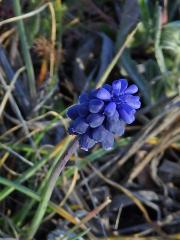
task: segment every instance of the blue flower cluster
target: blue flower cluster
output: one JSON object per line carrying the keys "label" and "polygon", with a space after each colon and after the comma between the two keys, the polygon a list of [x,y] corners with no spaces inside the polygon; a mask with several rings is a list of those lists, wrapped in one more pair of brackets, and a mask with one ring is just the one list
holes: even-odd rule
{"label": "blue flower cluster", "polygon": [[125,128],[125,124],[131,124],[135,120],[135,116],[136,110],[140,108],[141,104],[139,96],[134,96],[132,95],[138,91],[137,85],[133,84],[128,87],[128,82],[124,79],[121,79],[113,81],[112,85],[106,84],[100,88],[93,90],[88,93],[82,93],[79,98],[79,103],[74,105],[69,108],[67,112],[67,116],[72,119],[69,129],[69,134],[79,135],[79,141],[81,149],[86,150],[86,151],[92,147],[97,143],[101,143],[103,148],[107,150],[111,149],[113,146],[115,136],[123,136]]}

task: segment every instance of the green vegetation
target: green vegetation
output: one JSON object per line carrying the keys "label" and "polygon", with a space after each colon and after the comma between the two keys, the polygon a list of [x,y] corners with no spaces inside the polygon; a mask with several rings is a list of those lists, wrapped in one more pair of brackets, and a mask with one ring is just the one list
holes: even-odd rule
{"label": "green vegetation", "polygon": [[[145,239],[149,240],[166,239],[180,239],[179,197],[180,191],[180,127],[179,123],[180,91],[180,0],[169,1],[147,0],[72,0],[52,0],[48,1],[32,0],[1,0],[0,5],[0,164],[0,239],[44,240],[75,239],[97,239],[122,240]],[[132,125],[128,125],[124,137],[116,139],[116,144],[112,150],[106,152],[97,145],[89,152],[79,151],[73,154],[63,172],[58,178],[55,188],[50,188],[49,181],[57,163],[62,157],[73,140],[72,136],[67,135],[69,120],[66,116],[66,109],[76,101],[81,92],[110,83],[117,78],[124,78],[138,86],[143,107],[137,113],[137,120]]]}

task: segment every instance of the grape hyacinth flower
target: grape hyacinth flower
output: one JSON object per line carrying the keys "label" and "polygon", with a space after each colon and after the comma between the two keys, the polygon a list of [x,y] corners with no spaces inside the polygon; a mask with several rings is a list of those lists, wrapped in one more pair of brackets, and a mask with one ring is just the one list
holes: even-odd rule
{"label": "grape hyacinth flower", "polygon": [[140,108],[141,104],[139,96],[132,95],[138,91],[137,85],[133,84],[128,87],[128,83],[126,79],[120,79],[113,81],[112,85],[106,84],[99,88],[94,90],[92,90],[88,93],[82,93],[79,98],[79,103],[72,106],[67,110],[67,116],[72,120],[69,129],[69,133],[79,136],[79,142],[81,149],[88,151],[88,149],[92,148],[96,143],[100,143],[105,150],[109,150],[113,147],[114,137],[118,136],[122,136],[124,133],[126,123],[127,124],[131,124],[135,120],[135,116],[136,110]]}

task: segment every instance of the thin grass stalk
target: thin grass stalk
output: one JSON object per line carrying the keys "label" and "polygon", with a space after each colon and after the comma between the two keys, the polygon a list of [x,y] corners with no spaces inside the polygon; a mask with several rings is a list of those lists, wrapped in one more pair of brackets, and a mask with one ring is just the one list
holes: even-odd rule
{"label": "thin grass stalk", "polygon": [[[34,72],[33,66],[31,58],[29,51],[29,47],[28,44],[25,30],[23,21],[21,18],[17,23],[20,40],[22,52],[23,56],[27,71],[28,78],[28,82],[30,94],[32,100],[35,99],[36,95],[36,88]],[[21,11],[20,1],[18,0],[14,0],[16,1],[11,1],[13,2],[13,6],[14,12],[16,16],[20,16],[22,14]]]}
{"label": "thin grass stalk", "polygon": [[[12,187],[16,189],[16,190],[33,199],[36,201],[40,202],[41,200],[41,196],[34,192],[30,189],[26,187],[19,184],[20,183],[13,182],[4,178],[3,179],[0,175],[0,184],[10,187]],[[75,224],[79,221],[74,218],[67,212],[61,207],[50,201],[48,204],[48,205],[53,211],[57,213],[61,216],[70,221],[71,223]]]}
{"label": "thin grass stalk", "polygon": [[163,73],[167,72],[167,71],[164,58],[162,50],[160,44],[161,32],[162,28],[161,19],[162,13],[162,9],[157,3],[156,10],[156,18],[155,35],[155,44],[154,42],[155,48],[155,55],[158,65],[160,69],[161,73]]}
{"label": "thin grass stalk", "polygon": [[[69,137],[65,143],[63,148],[60,152],[56,151],[54,155],[54,151],[48,156],[41,161],[38,161],[35,165],[30,168],[21,176],[15,181],[18,183],[22,183],[30,178],[42,167],[49,161],[55,157],[55,154],[59,158],[61,157],[70,141],[70,139]],[[0,192],[0,202],[4,199],[16,189],[13,187],[8,187],[6,188]]]}
{"label": "thin grass stalk", "polygon": [[121,46],[116,54],[109,65],[108,66],[106,70],[105,69],[104,73],[97,84],[96,88],[97,87],[98,88],[102,86],[104,84],[112,70],[117,63],[125,49],[129,43],[132,39],[138,28],[138,24],[137,26],[128,36],[122,46]]}

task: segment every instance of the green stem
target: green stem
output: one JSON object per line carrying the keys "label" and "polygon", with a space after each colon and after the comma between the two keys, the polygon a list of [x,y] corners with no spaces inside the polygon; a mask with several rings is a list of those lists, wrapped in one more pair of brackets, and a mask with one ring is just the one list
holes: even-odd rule
{"label": "green stem", "polygon": [[[29,47],[28,44],[25,30],[23,21],[21,18],[17,23],[18,29],[21,45],[22,52],[23,56],[27,71],[29,82],[28,80],[29,86],[29,87],[31,99],[35,99],[36,95],[36,89],[34,71],[33,66],[31,58],[29,51]],[[13,6],[14,12],[16,16],[20,16],[22,14],[21,11],[20,0],[13,0]]]}
{"label": "green stem", "polygon": [[[45,178],[42,183],[41,182],[39,189],[38,187],[37,193],[40,195],[43,189],[46,185],[49,179],[50,175],[51,175],[53,170],[54,170],[54,168],[59,160],[59,156],[57,159],[56,157],[53,161],[53,163],[50,169],[47,173]],[[22,209],[22,213],[21,217],[18,222],[18,226],[20,226],[26,217],[28,213],[28,211],[29,213],[31,209],[35,203],[35,199],[32,199],[29,203],[28,201],[28,205],[25,205],[24,209]],[[60,159],[62,156],[61,154]],[[66,145],[67,147],[67,144]]]}
{"label": "green stem", "polygon": [[54,168],[49,180],[46,184],[44,188],[44,190],[42,194],[42,201],[41,201],[37,210],[33,218],[32,223],[29,229],[27,236],[27,240],[32,240],[38,229],[42,221],[44,215],[46,211],[48,204],[49,201],[55,186],[58,178],[61,173],[64,169],[68,161],[73,153],[77,150],[78,146],[78,141],[79,140],[75,139],[68,148],[64,155],[64,157],[58,161]]}

